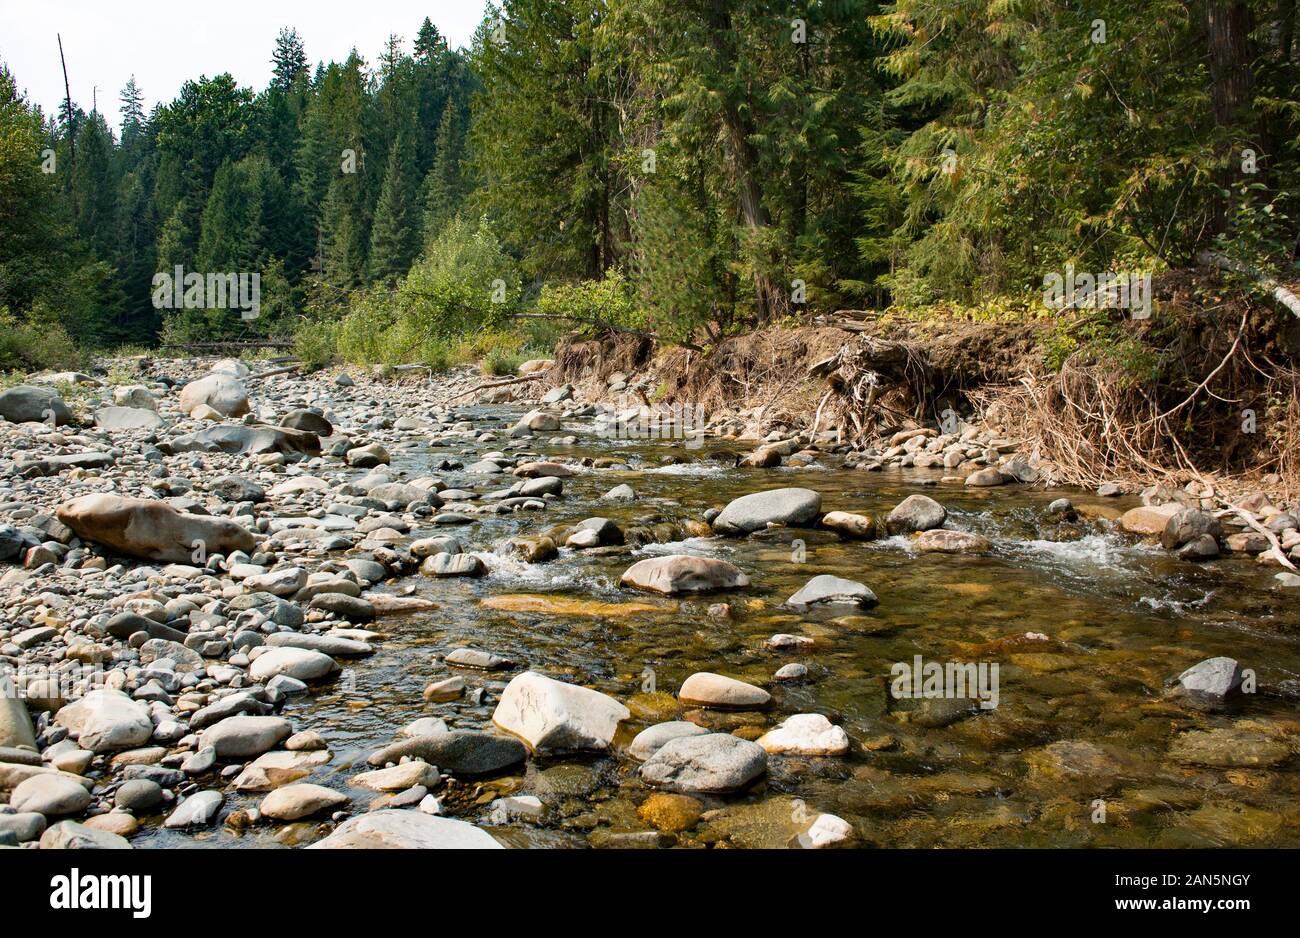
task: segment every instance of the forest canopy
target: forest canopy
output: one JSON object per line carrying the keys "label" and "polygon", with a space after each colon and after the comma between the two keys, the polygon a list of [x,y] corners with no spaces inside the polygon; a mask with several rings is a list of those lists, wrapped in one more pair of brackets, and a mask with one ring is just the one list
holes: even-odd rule
{"label": "forest canopy", "polygon": [[[228,73],[186,81],[171,101],[146,114],[134,79],[120,92],[120,133],[100,111],[69,102],[48,116],[23,98],[20,77],[0,72],[0,368],[69,362],[80,349],[294,335],[312,356],[391,361],[438,360],[462,347],[521,355],[577,324],[621,322],[674,341],[713,341],[730,332],[850,308],[966,303],[1036,291],[1052,272],[1176,269],[1209,249],[1271,275],[1294,280],[1300,104],[1296,97],[1295,2],[1103,0],[1099,3],[827,0],[800,6],[761,0],[511,0],[489,9],[469,48],[452,50],[428,18],[408,45],[395,34],[375,63],[359,57],[312,66],[298,32],[286,27],[269,47],[274,73],[265,89],[242,88]],[[261,311],[253,320],[211,305],[163,309],[153,302],[155,274],[176,271],[258,273]]]}

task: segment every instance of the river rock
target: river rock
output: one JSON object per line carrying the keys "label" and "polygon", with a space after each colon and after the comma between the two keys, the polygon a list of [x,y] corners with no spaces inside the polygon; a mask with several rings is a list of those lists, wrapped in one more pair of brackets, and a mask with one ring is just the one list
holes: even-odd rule
{"label": "river rock", "polygon": [[419,758],[448,772],[460,775],[486,775],[495,773],[524,761],[527,756],[527,748],[517,738],[464,730],[449,732],[400,740],[371,755],[368,761],[371,766],[380,766],[397,762],[404,756]]}
{"label": "river rock", "polygon": [[1243,677],[1242,669],[1235,659],[1222,656],[1201,661],[1184,671],[1177,680],[1184,695],[1194,703],[1213,706],[1221,705],[1229,698],[1240,693]]}
{"label": "river rock", "polygon": [[297,781],[307,776],[316,769],[330,762],[333,756],[326,750],[298,751],[273,750],[262,754],[246,766],[234,781],[235,790],[249,792],[265,792]]}
{"label": "river rock", "polygon": [[1004,484],[1013,479],[995,467],[985,467],[969,474],[963,482],[967,487],[990,487]]}
{"label": "river rock", "polygon": [[634,564],[623,573],[620,581],[622,585],[669,595],[704,592],[747,587],[750,579],[735,565],[720,559],[687,555],[670,555],[643,559]]}
{"label": "river rock", "polygon": [[704,735],[679,737],[664,744],[639,768],[640,776],[647,785],[681,793],[728,793],[743,789],[767,771],[767,754],[760,745],[725,733],[710,733]]}
{"label": "river rock", "polygon": [[429,815],[422,812],[383,809],[347,820],[327,837],[311,845],[309,849],[503,849],[501,844],[485,831],[467,822]]}
{"label": "river rock", "polygon": [[487,568],[481,559],[475,555],[462,553],[437,553],[426,558],[420,565],[420,571],[423,575],[438,577],[478,577],[487,574]]}
{"label": "river rock", "polygon": [[279,674],[284,674],[305,682],[321,680],[339,669],[338,665],[330,656],[310,649],[294,647],[274,647],[259,655],[249,668],[249,676],[262,683]]}
{"label": "river rock", "polygon": [[711,708],[740,710],[762,708],[770,702],[770,694],[761,688],[729,677],[710,672],[697,672],[688,677],[679,690],[678,697],[682,702]]}
{"label": "river rock", "polygon": [[238,417],[250,412],[249,401],[246,387],[237,377],[225,372],[216,372],[183,386],[179,396],[180,409],[186,414],[190,414],[201,405],[205,405],[225,417]]}
{"label": "river rock", "polygon": [[280,421],[281,426],[293,429],[304,431],[325,437],[333,435],[333,427],[329,420],[317,411],[308,409],[295,409],[286,414]]}
{"label": "river rock", "polygon": [[1168,550],[1173,550],[1195,541],[1205,536],[1209,536],[1217,540],[1222,532],[1220,520],[1210,513],[1194,508],[1182,508],[1170,516],[1160,534],[1162,546]]}
{"label": "river rock", "polygon": [[47,826],[47,819],[42,815],[35,812],[0,814],[0,833],[12,834],[19,843],[37,841],[45,830]]}
{"label": "river rock", "polygon": [[875,605],[878,601],[876,595],[862,583],[831,575],[824,574],[814,577],[787,600],[786,604],[798,610],[803,611],[814,605],[819,606],[830,605],[863,608]]}
{"label": "river rock", "polygon": [[779,726],[760,737],[757,742],[767,753],[813,756],[835,756],[845,754],[849,748],[849,738],[842,728],[834,725],[822,714],[798,714],[788,718]]}
{"label": "river rock", "polygon": [[5,684],[7,677],[0,676],[0,748],[6,747],[35,749],[36,745],[33,726],[24,700],[8,690]]}
{"label": "river rock", "polygon": [[114,804],[119,808],[138,814],[147,814],[164,801],[163,788],[155,781],[147,779],[132,779],[124,782],[118,789],[114,797]]}
{"label": "river rock", "polygon": [[299,454],[315,456],[320,454],[320,440],[315,434],[279,427],[260,425],[243,425],[221,424],[190,434],[174,437],[160,445],[160,449],[168,450],[173,453],[194,452],[226,453],[230,455]]}
{"label": "river rock", "polygon": [[153,734],[154,727],[147,706],[119,691],[105,688],[91,691],[79,700],[60,709],[56,714],[55,722],[77,735],[79,748],[98,753],[135,748],[147,742]]}
{"label": "river rock", "polygon": [[832,511],[823,516],[821,522],[822,526],[834,531],[847,538],[863,540],[873,540],[876,536],[876,522],[872,517],[864,515],[841,511]]}
{"label": "river rock", "polygon": [[914,549],[923,552],[946,553],[969,553],[990,551],[993,543],[984,536],[968,532],[937,528],[924,531],[915,536],[911,544]]}
{"label": "river rock", "polygon": [[594,690],[566,683],[529,671],[514,677],[503,691],[493,715],[494,724],[523,739],[536,752],[546,753],[608,749],[619,724],[630,717],[630,710],[613,698]]}
{"label": "river rock", "polygon": [[48,418],[52,416],[56,425],[69,424],[72,420],[71,412],[56,390],[50,388],[27,385],[17,385],[0,393],[0,416],[11,423],[38,422],[48,422]]}
{"label": "river rock", "polygon": [[628,754],[639,761],[645,761],[669,741],[680,737],[706,735],[711,731],[690,721],[670,721],[653,725],[641,731],[632,741],[628,748]]}
{"label": "river rock", "polygon": [[264,798],[259,807],[260,814],[273,820],[292,821],[346,805],[351,799],[345,794],[319,785],[302,783],[288,785],[273,791]]}
{"label": "river rock", "polygon": [[179,512],[166,502],[101,493],[78,497],[58,506],[55,516],[80,538],[101,543],[123,554],[144,559],[189,563],[198,542],[207,554],[255,550],[255,537],[240,525],[228,519]]}
{"label": "river rock", "polygon": [[807,831],[797,838],[797,846],[807,849],[825,849],[852,840],[854,836],[854,829],[850,824],[837,816],[829,814],[820,814],[814,820]]}
{"label": "river rock", "polygon": [[171,829],[179,829],[208,826],[212,821],[224,802],[224,796],[218,791],[207,790],[198,792],[181,801],[164,822],[165,827]]}
{"label": "river rock", "polygon": [[204,730],[200,738],[200,747],[212,746],[220,760],[239,759],[257,756],[272,749],[293,734],[292,726],[288,720],[273,716],[241,716],[227,718]]}
{"label": "river rock", "polygon": [[820,516],[821,495],[809,489],[792,487],[770,490],[746,495],[733,500],[712,520],[712,527],[716,532],[726,535],[742,535],[765,528],[772,524],[794,526],[810,524]]}
{"label": "river rock", "polygon": [[[324,635],[311,633],[277,632],[266,637],[266,644],[274,648],[284,647],[306,649],[336,658],[350,658],[365,657],[374,653],[374,646],[367,642],[350,639],[334,635]],[[294,678],[300,676],[293,673]]]}
{"label": "river rock", "polygon": [[886,520],[886,526],[889,533],[894,535],[925,531],[942,527],[946,520],[947,514],[946,509],[933,499],[921,494],[914,494],[906,498],[891,511]]}
{"label": "river rock", "polygon": [[100,429],[112,431],[157,430],[166,425],[163,419],[152,409],[130,407],[111,406],[101,408],[94,413],[95,425]]}
{"label": "river rock", "polygon": [[1183,506],[1175,502],[1157,506],[1139,506],[1124,513],[1119,520],[1119,527],[1127,533],[1148,537],[1161,537],[1171,518],[1183,510]]}
{"label": "river rock", "polygon": [[108,832],[99,830],[71,821],[63,821],[48,828],[42,835],[40,841],[40,849],[132,849],[130,844],[124,837]]}
{"label": "river rock", "polygon": [[1218,768],[1273,767],[1286,762],[1292,754],[1285,742],[1260,733],[1237,727],[1220,727],[1206,731],[1195,730],[1183,733],[1170,745],[1169,758],[1178,763]]}
{"label": "river rock", "polygon": [[380,792],[404,791],[413,787],[420,786],[427,788],[435,787],[441,779],[437,767],[422,761],[412,760],[384,768],[359,774],[350,779],[350,784]]}
{"label": "river rock", "polygon": [[35,812],[49,817],[78,814],[91,804],[92,797],[85,787],[67,776],[55,773],[37,774],[18,784],[10,794],[9,803],[16,812]]}

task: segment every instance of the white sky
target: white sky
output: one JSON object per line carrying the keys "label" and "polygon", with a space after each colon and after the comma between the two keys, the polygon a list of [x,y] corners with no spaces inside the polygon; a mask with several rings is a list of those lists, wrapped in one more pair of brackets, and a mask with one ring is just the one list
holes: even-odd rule
{"label": "white sky", "polygon": [[295,27],[303,40],[306,54],[313,71],[317,62],[342,61],[354,45],[369,65],[374,66],[389,34],[402,36],[408,53],[422,21],[427,15],[453,48],[467,46],[483,15],[485,0],[223,0],[199,3],[181,0],[0,0],[0,61],[7,65],[21,90],[48,115],[56,113],[64,91],[56,34],[62,35],[73,101],[90,112],[93,87],[98,86],[98,107],[113,128],[120,126],[118,93],[133,73],[145,96],[145,110],[174,99],[184,80],[230,72],[239,84],[260,91],[270,82],[273,45],[281,27]]}

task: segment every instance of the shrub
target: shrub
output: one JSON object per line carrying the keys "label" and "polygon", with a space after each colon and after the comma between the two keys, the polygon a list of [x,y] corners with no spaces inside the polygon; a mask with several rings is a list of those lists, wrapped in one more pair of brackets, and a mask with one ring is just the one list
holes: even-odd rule
{"label": "shrub", "polygon": [[0,371],[30,371],[50,369],[74,369],[84,364],[84,356],[64,326],[39,304],[26,320],[20,322],[6,307],[0,305]]}

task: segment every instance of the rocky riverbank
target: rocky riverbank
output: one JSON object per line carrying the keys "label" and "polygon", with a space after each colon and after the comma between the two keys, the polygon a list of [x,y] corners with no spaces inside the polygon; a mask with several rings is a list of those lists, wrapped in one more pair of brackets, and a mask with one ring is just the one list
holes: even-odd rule
{"label": "rocky riverbank", "polygon": [[[757,431],[734,414],[702,416],[667,405],[627,404],[624,374],[606,381],[602,394],[537,381],[473,390],[493,382],[467,371],[394,380],[391,375],[340,371],[303,376],[267,365],[138,359],[116,364],[116,383],[69,374],[0,392],[0,665],[11,688],[0,703],[0,845],[124,847],[172,832],[273,832],[283,842],[316,846],[496,847],[513,843],[511,831],[543,829],[579,834],[591,846],[857,845],[877,840],[859,799],[810,798],[804,771],[855,790],[895,791],[872,753],[908,754],[954,746],[931,736],[979,711],[978,700],[926,701],[919,711],[893,701],[884,713],[819,698],[817,693],[844,666],[856,683],[861,655],[842,665],[819,662],[836,629],[858,637],[886,634],[891,598],[866,574],[869,552],[890,544],[918,557],[950,557],[948,570],[1012,552],[995,531],[974,531],[954,502],[1051,484],[1051,470],[994,427],[900,429],[874,448],[849,450],[833,432]],[[1212,488],[1058,492],[1035,515],[1058,544],[1119,537],[1180,571],[1243,563],[1277,565],[1267,603],[1284,622],[1294,621],[1300,511],[1261,493],[1225,502]],[[1228,654],[1186,660],[1154,679],[1149,662],[1140,673],[1182,734],[1168,741],[1172,772],[1265,771],[1276,792],[1293,793],[1295,675]],[[989,616],[966,656],[999,659],[1059,706],[1077,707],[1057,675],[1124,644],[1054,631],[1033,616]],[[335,736],[315,704],[364,696],[348,689],[373,664],[421,644],[434,631],[445,640],[411,667],[423,690],[388,690],[390,711],[407,715],[358,742],[356,731]],[[1036,780],[1096,773],[1116,782],[1143,774],[1103,744],[1045,733],[1036,703],[1006,732]],[[704,633],[706,650],[677,655],[697,663],[671,687],[626,658],[634,645],[620,623]],[[914,788],[962,798],[1004,791],[1010,782],[977,780],[994,766],[982,756],[946,782]],[[854,494],[854,480],[904,476],[911,493],[884,504]],[[583,656],[562,666],[527,644],[569,634]],[[742,478],[748,491],[718,501],[697,492],[699,479]],[[511,617],[511,648],[463,605]],[[605,566],[612,572],[595,588],[547,570]],[[1224,724],[1263,689],[1271,708]],[[799,552],[823,550],[826,571],[813,574]],[[814,482],[832,468],[838,481],[833,500]],[[674,654],[637,645],[631,661]],[[507,417],[474,405],[520,403]],[[1279,816],[1292,834],[1299,816],[1293,805]],[[583,451],[589,439],[609,445],[604,456]]]}

